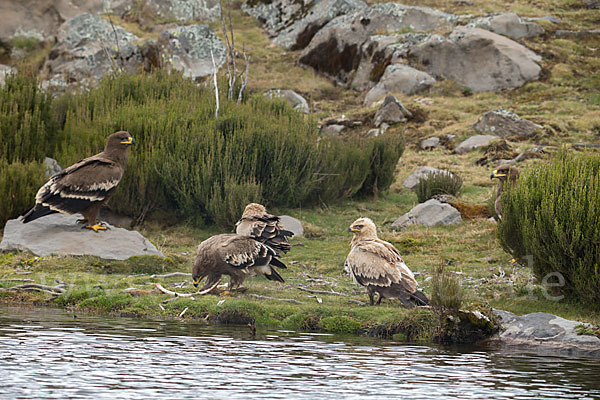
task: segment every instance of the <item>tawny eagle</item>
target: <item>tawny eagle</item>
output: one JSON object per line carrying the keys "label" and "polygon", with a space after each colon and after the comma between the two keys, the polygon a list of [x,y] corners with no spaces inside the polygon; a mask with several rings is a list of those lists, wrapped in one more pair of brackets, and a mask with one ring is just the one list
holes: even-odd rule
{"label": "tawny eagle", "polygon": [[490,179],[498,179],[497,190],[495,204],[495,211],[499,218],[502,218],[502,205],[501,196],[504,190],[506,181],[510,183],[508,184],[514,185],[518,178],[520,174],[516,166],[505,164],[500,166],[495,170],[491,173]]}
{"label": "tawny eagle", "polygon": [[404,262],[397,249],[391,244],[378,238],[375,225],[370,218],[359,218],[347,229],[354,234],[351,243],[351,249],[347,257],[345,264],[356,281],[367,288],[371,306],[375,303],[374,297],[376,292],[380,295],[376,303],[380,305],[382,298],[396,298],[407,308],[429,304],[428,298],[417,288],[418,284],[413,274]]}
{"label": "tawny eagle", "polygon": [[23,216],[23,224],[49,214],[60,212],[67,214],[79,213],[85,218],[79,222],[84,223],[84,228],[91,229],[95,231],[108,229],[98,219],[100,209],[114,193],[123,175],[127,160],[127,148],[136,142],[127,131],[120,131],[109,135],[104,151],[91,157],[84,159],[53,175],[37,192],[35,206]]}
{"label": "tawny eagle", "polygon": [[263,205],[256,203],[251,203],[246,206],[241,218],[236,224],[236,233],[242,235],[249,236],[265,244],[279,252],[286,253],[290,250],[291,246],[287,238],[294,236],[292,232],[284,229],[280,221],[279,217],[267,213],[266,209]]}

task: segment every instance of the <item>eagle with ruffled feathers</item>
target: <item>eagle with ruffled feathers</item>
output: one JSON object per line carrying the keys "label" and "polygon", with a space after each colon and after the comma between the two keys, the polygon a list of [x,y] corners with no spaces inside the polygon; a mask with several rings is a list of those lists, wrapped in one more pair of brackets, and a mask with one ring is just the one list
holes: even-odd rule
{"label": "eagle with ruffled feathers", "polygon": [[253,238],[260,242],[265,244],[279,252],[286,254],[291,248],[288,238],[293,237],[293,232],[284,229],[279,217],[267,213],[266,209],[263,205],[256,203],[251,203],[246,206],[241,218],[236,224],[236,234],[248,236]]}
{"label": "eagle with ruffled feathers", "polygon": [[55,213],[73,214],[80,213],[84,218],[78,222],[84,223],[83,227],[97,232],[108,228],[98,219],[100,209],[114,193],[123,176],[127,161],[127,148],[136,142],[127,131],[120,131],[109,135],[104,151],[91,157],[84,159],[53,175],[37,192],[35,206],[23,216],[22,223],[27,223],[43,216]]}
{"label": "eagle with ruffled feathers", "polygon": [[354,279],[361,285],[367,288],[371,306],[375,303],[375,293],[380,294],[376,304],[380,304],[383,298],[396,298],[407,308],[428,305],[429,299],[417,288],[418,284],[411,271],[404,262],[398,250],[391,244],[378,238],[375,224],[368,218],[359,218],[347,229],[354,234],[351,243],[351,248],[345,263]]}

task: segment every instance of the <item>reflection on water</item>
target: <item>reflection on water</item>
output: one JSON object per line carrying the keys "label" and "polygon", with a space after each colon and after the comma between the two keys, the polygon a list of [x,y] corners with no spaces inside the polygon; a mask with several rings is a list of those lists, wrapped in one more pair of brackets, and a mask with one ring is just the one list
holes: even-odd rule
{"label": "reflection on water", "polygon": [[297,399],[374,397],[422,399],[453,398],[523,399],[534,398],[600,398],[600,364],[598,360],[568,358],[481,349],[451,349],[400,344],[373,339],[277,331],[262,332],[253,339],[247,327],[213,327],[169,321],[149,321],[83,316],[76,318],[63,310],[15,308],[0,305],[0,397],[5,398],[199,398],[290,398]]}

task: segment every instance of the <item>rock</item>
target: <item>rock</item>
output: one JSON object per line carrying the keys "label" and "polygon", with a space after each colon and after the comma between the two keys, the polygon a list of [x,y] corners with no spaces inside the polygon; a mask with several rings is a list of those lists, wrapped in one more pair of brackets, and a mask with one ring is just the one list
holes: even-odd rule
{"label": "rock", "polygon": [[416,169],[403,183],[403,187],[410,189],[416,187],[420,179],[425,177],[429,174],[436,173],[445,173],[451,176],[453,175],[451,172],[427,166]]}
{"label": "rock", "polygon": [[591,30],[580,30],[576,31],[564,30],[557,30],[554,34],[558,37],[576,37],[574,38],[583,37],[595,37],[600,34],[600,29],[593,29]]}
{"label": "rock", "polygon": [[488,133],[504,137],[514,136],[520,139],[525,139],[534,135],[544,128],[526,119],[522,119],[515,113],[500,108],[493,111],[489,111],[483,114],[479,120],[472,126],[475,131],[485,134]]}
{"label": "rock", "polygon": [[341,84],[346,84],[350,82],[352,72],[356,70],[362,57],[361,52],[364,44],[371,35],[398,31],[402,29],[410,29],[428,31],[453,26],[456,21],[456,17],[450,14],[424,7],[408,6],[397,3],[381,3],[358,11],[352,14],[343,15],[333,19],[317,32],[309,44],[302,52],[299,59],[299,63],[310,66]]}
{"label": "rock", "polygon": [[76,223],[78,215],[52,214],[24,224],[18,219],[9,220],[4,229],[4,235],[0,244],[0,251],[27,251],[37,256],[47,256],[52,254],[63,255],[91,255],[110,260],[124,260],[135,255],[163,255],[155,246],[138,232],[110,226],[110,230],[96,233],[90,230],[82,230],[80,225]]}
{"label": "rock", "polygon": [[399,218],[391,224],[392,230],[399,230],[414,224],[429,226],[442,225],[448,225],[460,223],[462,220],[461,216],[458,210],[448,204],[439,201],[434,199],[430,199],[425,202],[413,207],[410,211]]}
{"label": "rock", "polygon": [[384,74],[381,79],[365,96],[364,105],[370,105],[388,93],[393,92],[399,92],[408,95],[412,95],[428,88],[436,81],[432,76],[425,72],[417,70],[407,65],[401,64],[392,64],[387,67]]}
{"label": "rock", "polygon": [[499,310],[494,310],[496,314],[501,320],[501,325],[503,329],[493,340],[509,346],[522,346],[528,349],[535,348],[542,350],[550,350],[560,354],[582,357],[600,357],[600,338],[589,335],[577,335],[575,328],[581,322],[568,320],[551,314],[539,312],[518,316],[510,312]]}
{"label": "rock", "polygon": [[159,43],[163,52],[163,57],[171,67],[183,72],[184,76],[196,79],[211,75],[215,72],[212,59],[213,55],[217,70],[226,62],[226,47],[209,26],[200,24],[177,27],[165,30],[160,34]]}
{"label": "rock", "polygon": [[477,28],[456,27],[446,40],[438,36],[433,36],[418,46],[413,46],[411,53],[426,70],[430,74],[434,76],[454,80],[476,92],[489,91],[495,91],[518,88],[528,82],[540,79],[541,67],[537,64],[541,61],[541,57],[532,51],[512,40],[492,32]]}
{"label": "rock", "polygon": [[45,171],[45,178],[49,178],[53,175],[59,172],[63,169],[55,159],[49,157],[45,157],[44,161]]}
{"label": "rock", "polygon": [[309,106],[306,100],[302,96],[291,90],[273,89],[265,92],[264,96],[270,98],[280,98],[286,100],[291,107],[298,111],[306,114],[309,113]]}
{"label": "rock", "polygon": [[441,142],[439,137],[433,137],[422,140],[419,145],[422,150],[431,150],[441,145]]}
{"label": "rock", "polygon": [[11,74],[16,73],[16,70],[9,66],[0,64],[0,88],[2,88],[3,87],[7,76]]}
{"label": "rock", "polygon": [[376,128],[372,128],[374,129],[370,129],[367,133],[367,136],[370,137],[376,137],[384,133],[381,129]]}
{"label": "rock", "polygon": [[412,113],[408,110],[399,102],[395,96],[388,94],[385,98],[382,106],[376,113],[374,117],[375,122],[374,123],[377,128],[384,123],[391,124],[402,122],[406,122],[407,118],[412,116]]}
{"label": "rock", "polygon": [[526,18],[526,20],[531,21],[548,21],[557,24],[561,24],[562,22],[560,19],[554,16],[542,16],[544,17],[540,17]]}
{"label": "rock", "polygon": [[[57,42],[50,53],[44,67],[51,80],[55,79],[60,80],[60,75],[69,83],[75,83],[85,86],[95,85],[102,77],[118,68],[134,74],[142,64],[142,59],[140,49],[134,42],[140,38],[122,28],[117,26],[113,28],[109,22],[97,16],[85,13],[68,20],[60,27]],[[115,32],[118,39],[115,39]]]}
{"label": "rock", "polygon": [[325,125],[321,127],[320,132],[322,135],[329,136],[338,136],[345,128],[346,130],[346,126],[337,124],[328,124],[330,125]]}
{"label": "rock", "polygon": [[488,17],[483,17],[475,20],[468,24],[469,27],[475,27],[488,30],[501,35],[509,37],[516,40],[524,38],[529,38],[541,35],[545,33],[545,31],[542,26],[534,22],[526,21],[522,19],[514,13],[507,13]]}
{"label": "rock", "polygon": [[600,0],[583,0],[583,5],[588,9],[600,9]]}
{"label": "rock", "polygon": [[297,2],[286,0],[274,0],[268,4],[260,1],[252,5],[248,2],[243,3],[242,9],[259,20],[265,27],[269,35],[274,38],[275,43],[289,50],[299,50],[306,47],[316,32],[328,22],[337,16],[350,14],[367,6],[362,0],[317,0],[301,2]]}
{"label": "rock", "polygon": [[[179,22],[202,21],[214,21],[219,19],[221,14],[220,2],[217,0],[145,0],[144,5],[152,10],[157,17],[167,20],[175,20]],[[132,6],[136,5],[134,0]]]}
{"label": "rock", "polygon": [[458,154],[463,154],[482,147],[489,145],[491,141],[499,138],[498,136],[492,135],[475,135],[465,140],[455,147],[454,152]]}
{"label": "rock", "polygon": [[301,222],[297,219],[293,217],[285,215],[279,216],[279,217],[284,229],[292,232],[296,236],[301,236],[305,233]]}

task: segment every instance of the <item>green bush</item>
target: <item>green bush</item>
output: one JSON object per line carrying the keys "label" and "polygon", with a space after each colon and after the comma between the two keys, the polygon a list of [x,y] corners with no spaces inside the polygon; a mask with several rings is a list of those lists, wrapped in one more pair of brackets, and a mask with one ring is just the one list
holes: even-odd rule
{"label": "green bush", "polygon": [[4,226],[7,220],[17,217],[30,209],[34,204],[35,195],[40,186],[44,183],[45,179],[44,173],[45,167],[43,163],[34,161],[23,163],[19,162],[9,163],[6,160],[0,159],[0,191],[3,195],[2,201],[0,201],[0,226]]}
{"label": "green bush", "polygon": [[377,196],[378,193],[386,189],[393,183],[396,165],[404,150],[404,144],[399,138],[389,135],[383,135],[369,140],[366,144],[366,153],[369,157],[370,164],[368,170],[368,174],[361,188],[360,193],[364,195],[372,195]]}
{"label": "green bush", "polygon": [[451,175],[445,172],[440,172],[438,171],[429,173],[424,177],[420,179],[414,189],[417,195],[418,201],[421,203],[431,199],[434,195],[446,194],[456,196],[460,190],[462,183],[462,179],[455,174]]}
{"label": "green bush", "polygon": [[574,155],[562,151],[551,162],[537,166],[521,176],[517,186],[506,191],[502,194],[503,208],[503,217],[498,223],[497,235],[502,247],[516,259],[521,260],[527,259],[531,260],[534,273],[540,282],[547,280],[555,286],[558,281],[554,278],[560,273],[564,279],[564,286],[552,288],[566,296],[592,305],[600,309],[600,229],[600,159],[597,155],[585,154]]}
{"label": "green bush", "polygon": [[443,266],[436,266],[432,279],[432,283],[431,306],[441,315],[456,314],[462,305],[464,297],[464,291],[461,286],[459,279],[456,274],[446,271]]}

